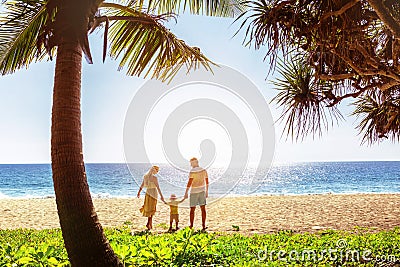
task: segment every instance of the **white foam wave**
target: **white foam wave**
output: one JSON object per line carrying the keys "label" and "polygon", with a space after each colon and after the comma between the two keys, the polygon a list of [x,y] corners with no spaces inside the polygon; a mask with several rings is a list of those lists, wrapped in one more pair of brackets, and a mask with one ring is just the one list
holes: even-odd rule
{"label": "white foam wave", "polygon": [[1,192],[0,193],[0,199],[6,199],[10,198],[10,197],[6,195]]}
{"label": "white foam wave", "polygon": [[55,195],[42,195],[44,196],[36,195],[27,194],[20,196],[13,196],[7,195],[1,192],[0,193],[0,199],[42,199],[55,198]]}

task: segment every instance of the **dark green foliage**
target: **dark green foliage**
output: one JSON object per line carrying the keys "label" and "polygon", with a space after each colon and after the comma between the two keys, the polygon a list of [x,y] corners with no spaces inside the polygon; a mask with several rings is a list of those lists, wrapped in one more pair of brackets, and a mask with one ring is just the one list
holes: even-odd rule
{"label": "dark green foliage", "polygon": [[[274,70],[279,58],[283,58],[285,63],[278,68],[281,77],[277,86],[279,92],[275,102],[284,109],[282,117],[286,126],[285,133],[295,139],[317,134],[331,122],[333,108],[346,99],[355,99],[356,113],[361,118],[358,128],[363,136],[363,141],[371,143],[387,138],[399,142],[399,127],[400,107],[398,103],[400,83],[400,8],[399,1],[359,0],[249,0],[245,2],[248,10],[241,14],[236,21],[241,23],[239,31],[245,31],[244,45],[266,51],[266,56],[271,60],[270,69]],[[374,99],[381,94],[392,95],[390,100]],[[293,54],[296,61],[298,56],[302,57],[301,62],[291,63]]]}

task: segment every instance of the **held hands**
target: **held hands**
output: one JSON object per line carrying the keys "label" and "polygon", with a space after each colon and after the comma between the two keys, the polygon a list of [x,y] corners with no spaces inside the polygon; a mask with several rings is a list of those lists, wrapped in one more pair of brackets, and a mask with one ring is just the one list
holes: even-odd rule
{"label": "held hands", "polygon": [[188,192],[185,192],[185,194],[183,198],[183,199],[187,199],[188,197]]}

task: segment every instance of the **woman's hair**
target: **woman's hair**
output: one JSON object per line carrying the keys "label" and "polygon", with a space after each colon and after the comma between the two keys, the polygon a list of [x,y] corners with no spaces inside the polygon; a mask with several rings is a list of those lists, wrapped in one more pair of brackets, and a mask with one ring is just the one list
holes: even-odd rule
{"label": "woman's hair", "polygon": [[159,171],[159,167],[155,165],[153,165],[151,169],[155,170],[157,173]]}

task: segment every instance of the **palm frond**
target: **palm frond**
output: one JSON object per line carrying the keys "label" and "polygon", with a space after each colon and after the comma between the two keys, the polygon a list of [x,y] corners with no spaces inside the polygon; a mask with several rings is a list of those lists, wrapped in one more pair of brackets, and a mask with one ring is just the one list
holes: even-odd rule
{"label": "palm frond", "polygon": [[267,47],[266,57],[271,55],[271,69],[275,66],[278,50],[281,49],[284,54],[288,54],[286,50],[290,44],[293,37],[292,29],[288,26],[293,19],[299,19],[299,15],[294,13],[290,5],[286,5],[291,1],[267,0],[249,0],[244,2],[246,11],[236,18],[235,23],[241,22],[238,30],[236,34],[243,30],[245,33],[245,38],[243,41],[243,46],[253,46],[257,50],[264,46]]}
{"label": "palm frond", "polygon": [[324,128],[328,129],[329,126],[343,117],[336,106],[330,107],[325,94],[333,90],[333,84],[315,79],[313,70],[309,65],[305,63],[305,59],[302,56],[298,55],[284,61],[281,60],[277,62],[278,71],[281,77],[273,82],[278,93],[271,101],[283,108],[282,114],[278,120],[285,121],[285,125],[283,133],[295,140],[302,139],[310,134],[314,137],[316,134],[321,135]]}
{"label": "palm frond", "polygon": [[150,76],[164,81],[173,77],[182,66],[186,66],[188,70],[202,66],[209,70],[211,62],[202,54],[199,48],[187,45],[184,41],[179,39],[160,23],[167,18],[161,15],[159,16],[154,16],[131,9],[119,10],[108,13],[110,20],[117,19],[111,23],[108,35],[110,46],[110,54],[112,58],[120,59],[119,69],[123,69],[126,65],[128,75],[139,75]]}
{"label": "palm frond", "polygon": [[352,104],[356,106],[356,108],[352,115],[356,115],[360,120],[360,121],[357,127],[362,136],[362,142],[371,144],[380,140],[383,138],[387,138],[399,142],[400,140],[400,88],[398,88],[389,92],[381,92],[377,91],[373,92],[367,92]]}
{"label": "palm frond", "polygon": [[242,13],[245,9],[243,4],[241,0],[146,0],[127,0],[128,4],[133,4],[137,7],[141,8],[148,7],[146,8],[152,12],[155,11],[159,14],[172,13],[178,14],[186,11],[187,9],[190,13],[194,14],[212,16],[233,17]]}
{"label": "palm frond", "polygon": [[35,60],[40,60],[45,56],[45,52],[39,52],[36,43],[41,29],[46,22],[47,18],[47,14],[45,8],[45,0],[33,0],[29,1],[19,0],[14,1],[8,1],[4,4],[6,11],[0,15],[0,73],[4,75],[10,73],[12,73],[18,69],[26,67]]}

